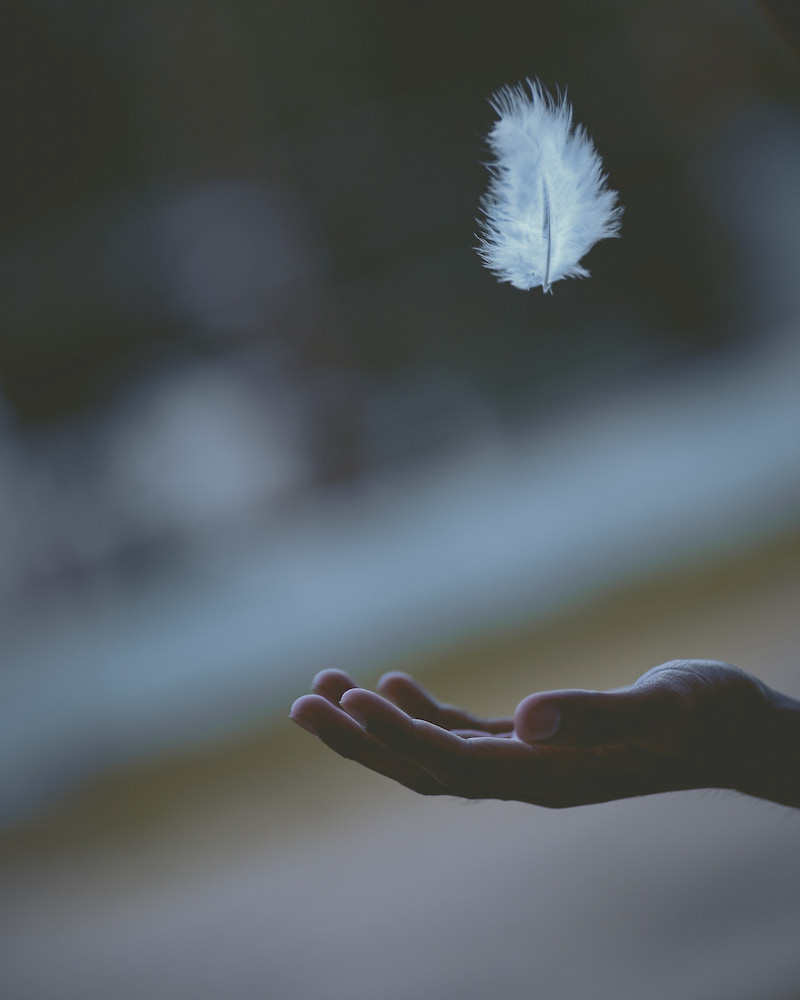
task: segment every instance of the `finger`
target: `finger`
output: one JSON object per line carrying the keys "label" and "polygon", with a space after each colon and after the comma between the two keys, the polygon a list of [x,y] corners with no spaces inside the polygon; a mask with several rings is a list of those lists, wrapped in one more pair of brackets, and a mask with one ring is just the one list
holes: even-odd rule
{"label": "finger", "polygon": [[440,781],[451,794],[458,794],[469,767],[468,742],[449,731],[425,720],[413,719],[400,709],[379,695],[362,689],[354,689],[343,695],[341,707],[363,725],[367,733],[394,752],[405,757]]}
{"label": "finger", "polygon": [[427,692],[418,682],[408,675],[400,672],[391,672],[382,677],[378,685],[379,692],[390,700],[412,718],[423,719],[443,728],[453,730],[469,729],[478,730],[484,733],[499,733],[511,731],[513,727],[513,720],[509,718],[482,719],[454,706],[440,703]]}
{"label": "finger", "polygon": [[426,795],[443,794],[444,788],[430,774],[403,757],[393,752],[366,733],[362,727],[346,713],[330,704],[323,696],[307,695],[296,700],[291,709],[290,719],[317,737],[331,749],[344,758],[358,762],[369,769],[398,782],[413,791]]}
{"label": "finger", "polygon": [[357,686],[353,680],[343,671],[334,669],[326,669],[316,675],[312,683],[312,691],[325,698],[334,705],[338,705],[344,692]]}
{"label": "finger", "polygon": [[420,684],[407,674],[396,672],[391,672],[382,676],[378,683],[377,688],[382,696],[389,699],[404,712],[412,718],[419,718],[434,722],[441,719],[442,713],[442,706]]}
{"label": "finger", "polygon": [[494,734],[489,734],[484,730],[466,729],[454,729],[449,731],[459,737],[465,739],[477,739],[486,737],[489,735],[493,738],[498,739],[507,739],[516,738],[513,730],[506,732]]}
{"label": "finger", "polygon": [[515,732],[521,740],[532,744],[545,742],[562,746],[604,746],[634,743],[647,747],[662,747],[669,743],[678,731],[685,708],[681,697],[669,688],[654,686],[609,692],[570,690],[539,693],[528,696],[517,707],[514,718]]}

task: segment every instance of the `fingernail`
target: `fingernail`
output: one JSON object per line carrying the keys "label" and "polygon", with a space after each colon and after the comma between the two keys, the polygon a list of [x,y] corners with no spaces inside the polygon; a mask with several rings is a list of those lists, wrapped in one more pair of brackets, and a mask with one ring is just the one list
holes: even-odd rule
{"label": "fingernail", "polygon": [[293,722],[313,735],[317,737],[319,736],[318,730],[316,728],[311,722],[302,716],[298,715],[290,715],[289,717]]}
{"label": "fingernail", "polygon": [[348,703],[344,703],[340,700],[339,705],[361,728],[366,729],[367,727],[367,721],[364,715],[357,709]]}
{"label": "fingernail", "polygon": [[533,742],[545,740],[553,736],[558,730],[561,723],[561,713],[553,704],[544,703],[535,707],[524,720],[518,735],[527,742]]}

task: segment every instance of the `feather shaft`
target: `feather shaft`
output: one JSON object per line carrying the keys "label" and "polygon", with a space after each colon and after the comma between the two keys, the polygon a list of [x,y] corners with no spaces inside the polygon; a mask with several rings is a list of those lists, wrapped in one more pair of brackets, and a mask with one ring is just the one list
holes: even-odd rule
{"label": "feather shaft", "polygon": [[547,248],[546,253],[546,264],[543,282],[543,289],[544,293],[551,292],[550,275],[552,240],[550,212],[549,195],[546,182],[544,180],[542,184],[543,193],[544,219],[544,234]]}

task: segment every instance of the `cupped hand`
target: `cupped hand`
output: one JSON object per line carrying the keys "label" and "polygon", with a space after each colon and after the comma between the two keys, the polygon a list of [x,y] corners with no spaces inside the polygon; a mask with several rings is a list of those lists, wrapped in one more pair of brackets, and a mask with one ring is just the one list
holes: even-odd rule
{"label": "cupped hand", "polygon": [[377,693],[358,687],[343,671],[325,670],[313,680],[313,694],[301,697],[293,704],[290,718],[316,735],[332,750],[422,794],[515,800],[552,807],[566,807],[673,790],[703,787],[737,788],[759,794],[747,786],[759,737],[769,726],[769,689],[755,678],[724,662],[685,660],[666,663],[647,672],[633,686],[609,692],[563,690],[532,694],[519,703],[512,718],[481,719],[457,707],[439,703],[408,674],[389,673],[380,680]]}

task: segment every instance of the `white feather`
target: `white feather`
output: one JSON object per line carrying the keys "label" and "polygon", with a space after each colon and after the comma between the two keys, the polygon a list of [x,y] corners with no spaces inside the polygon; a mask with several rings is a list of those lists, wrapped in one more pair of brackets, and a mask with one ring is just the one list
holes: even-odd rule
{"label": "white feather", "polygon": [[487,192],[481,199],[482,214],[479,253],[485,264],[498,278],[524,290],[539,286],[548,293],[552,283],[566,277],[585,277],[590,273],[579,263],[592,246],[602,238],[618,236],[623,208],[617,204],[618,194],[607,187],[602,161],[585,129],[581,125],[573,126],[571,107],[561,93],[556,100],[537,81],[527,80],[528,93],[524,85],[502,87],[489,101],[499,116],[487,138],[496,161],[487,165],[492,175]]}

